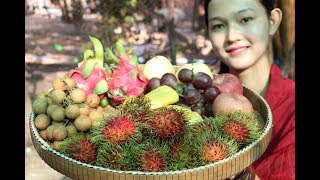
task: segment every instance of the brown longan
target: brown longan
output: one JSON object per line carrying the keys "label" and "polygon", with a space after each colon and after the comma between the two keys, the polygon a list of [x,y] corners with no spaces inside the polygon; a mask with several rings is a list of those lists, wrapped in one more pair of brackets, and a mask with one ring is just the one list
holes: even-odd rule
{"label": "brown longan", "polygon": [[70,96],[71,100],[75,103],[83,103],[86,99],[86,92],[84,90],[80,89],[74,89],[70,91]]}
{"label": "brown longan", "polygon": [[49,117],[45,114],[41,114],[37,115],[34,121],[35,127],[40,130],[44,130],[50,125],[50,121]]}
{"label": "brown longan", "polygon": [[89,94],[86,98],[85,102],[90,106],[88,107],[95,108],[100,104],[100,99],[98,95],[96,94]]}
{"label": "brown longan", "polygon": [[91,130],[92,123],[91,119],[86,115],[79,115],[74,121],[74,125],[78,131],[80,131],[84,132],[89,130],[90,128]]}

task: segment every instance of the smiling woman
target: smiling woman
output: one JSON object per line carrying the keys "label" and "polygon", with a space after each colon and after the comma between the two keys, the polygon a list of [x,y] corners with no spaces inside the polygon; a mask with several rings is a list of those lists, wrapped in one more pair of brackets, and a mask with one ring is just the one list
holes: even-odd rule
{"label": "smiling woman", "polygon": [[[295,179],[295,118],[295,82],[290,79],[282,77],[280,68],[274,62],[272,39],[277,31],[282,19],[282,11],[278,8],[273,8],[273,0],[228,0],[228,4],[223,0],[205,0],[205,11],[209,37],[212,43],[213,51],[219,58],[223,64],[227,66],[229,72],[235,75],[246,85],[262,95],[266,99],[272,110],[274,115],[273,132],[270,145],[262,157],[252,164],[252,170],[256,173],[256,178],[265,179]],[[234,178],[239,179],[244,173]],[[286,158],[286,162],[281,160]]]}

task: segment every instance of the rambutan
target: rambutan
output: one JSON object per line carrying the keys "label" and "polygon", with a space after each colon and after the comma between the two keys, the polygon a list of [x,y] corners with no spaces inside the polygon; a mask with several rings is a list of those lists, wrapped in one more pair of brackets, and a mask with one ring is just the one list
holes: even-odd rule
{"label": "rambutan", "polygon": [[207,162],[216,162],[223,159],[227,157],[228,153],[228,149],[227,144],[226,144],[215,139],[211,139],[213,140],[208,141],[203,145],[202,158]]}
{"label": "rambutan", "polygon": [[187,121],[187,117],[186,113],[182,110],[177,109],[173,107],[162,107],[154,110],[150,115],[147,122],[153,134],[154,133],[155,133],[157,137],[161,139],[165,138],[174,137],[185,132]]}
{"label": "rambutan", "polygon": [[155,148],[150,148],[152,149],[147,150],[142,156],[140,160],[140,166],[139,170],[143,171],[152,172],[159,172],[164,170],[166,166],[165,163],[165,159],[161,152]]}
{"label": "rambutan", "polygon": [[128,139],[132,138],[134,136],[136,128],[135,122],[131,119],[124,117],[118,117],[114,119],[113,119],[105,124],[105,125],[101,133],[107,140],[113,143],[118,144],[127,140]]}
{"label": "rambutan", "polygon": [[213,136],[209,137],[208,138],[203,140],[203,141],[199,147],[198,151],[200,159],[199,160],[205,164],[216,162],[226,158],[236,153],[239,149],[237,144],[235,140],[231,139],[232,138],[222,136],[219,132],[216,132]]}
{"label": "rambutan", "polygon": [[223,129],[226,133],[227,134],[234,138],[238,143],[244,143],[249,137],[249,130],[243,122],[235,121],[226,121],[223,125]]}
{"label": "rambutan", "polygon": [[132,96],[128,96],[122,104],[118,106],[121,111],[126,114],[135,121],[138,122],[145,122],[150,112],[150,108],[151,104],[150,105],[150,100],[146,98]]}
{"label": "rambutan", "polygon": [[188,169],[189,165],[189,151],[190,147],[183,141],[183,136],[179,136],[171,139],[169,139],[168,143],[169,147],[169,151],[167,165],[167,170],[172,171],[179,170]]}
{"label": "rambutan", "polygon": [[131,140],[135,141],[141,138],[141,125],[125,114],[121,113],[121,111],[118,111],[113,114],[110,114],[100,121],[99,120],[99,125],[92,128],[91,131],[93,138],[92,140],[96,143],[100,142],[101,143],[105,143],[120,144]]}
{"label": "rambutan", "polygon": [[117,170],[130,171],[138,170],[138,159],[141,154],[142,150],[144,146],[143,144],[139,144],[133,141],[132,141],[121,144],[121,146],[120,146],[116,144],[106,143],[99,147],[98,152],[96,163],[97,166],[99,166],[103,167]]}
{"label": "rambutan", "polygon": [[59,148],[58,148],[60,152],[71,158],[87,164],[94,164],[95,161],[97,156],[97,148],[93,143],[85,134],[81,133],[74,135],[65,139],[58,144]]}
{"label": "rambutan", "polygon": [[188,143],[191,146],[195,147],[199,146],[199,144],[203,142],[203,140],[213,136],[217,131],[217,130],[214,124],[214,119],[211,117],[207,117],[203,119],[205,120],[196,123],[190,124],[188,124],[186,132],[184,136],[184,142]]}
{"label": "rambutan", "polygon": [[183,144],[181,140],[177,138],[174,138],[173,140],[169,142],[170,152],[172,158],[174,159],[178,159],[180,155],[180,153],[183,149]]}
{"label": "rambutan", "polygon": [[223,136],[222,135],[215,126],[215,120],[211,117],[203,119],[205,120],[195,124],[189,125],[185,134],[183,142],[188,146],[189,151],[188,153],[193,156],[189,156],[189,160],[188,165],[191,167],[196,167],[205,165],[228,157],[232,155],[238,151],[238,145],[235,140],[229,137]]}
{"label": "rambutan", "polygon": [[261,134],[261,131],[256,116],[252,115],[247,115],[241,112],[241,111],[237,111],[228,115],[217,115],[215,118],[215,123],[217,127],[222,133],[222,134],[232,138],[242,147],[258,139]]}

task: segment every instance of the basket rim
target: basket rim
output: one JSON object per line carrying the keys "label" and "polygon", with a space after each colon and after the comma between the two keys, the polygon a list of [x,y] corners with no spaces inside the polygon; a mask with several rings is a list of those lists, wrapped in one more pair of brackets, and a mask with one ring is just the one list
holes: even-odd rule
{"label": "basket rim", "polygon": [[[227,162],[230,160],[234,159],[247,152],[261,141],[267,134],[271,129],[272,127],[272,123],[273,119],[271,110],[269,105],[263,97],[259,94],[246,86],[246,85],[242,84],[245,88],[255,94],[266,105],[267,111],[267,115],[266,124],[259,138],[236,153],[229,157],[219,161],[201,166],[189,169],[180,170],[174,171],[149,172],[139,171],[124,171],[111,169],[93,165],[81,162],[71,158],[55,150],[46,142],[41,138],[39,133],[37,129],[34,124],[35,114],[32,110],[29,120],[30,128],[37,141],[41,144],[41,148],[50,152],[64,159],[86,167],[104,171],[109,172],[117,173],[121,173],[137,175],[171,175],[183,173],[190,173],[208,168],[214,167]],[[257,159],[259,158],[258,156]]]}

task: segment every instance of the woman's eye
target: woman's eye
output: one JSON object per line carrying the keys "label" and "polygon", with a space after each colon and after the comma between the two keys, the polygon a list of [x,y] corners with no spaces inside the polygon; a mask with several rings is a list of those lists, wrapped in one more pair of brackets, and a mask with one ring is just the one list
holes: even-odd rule
{"label": "woman's eye", "polygon": [[224,25],[222,24],[214,24],[216,25],[212,25],[212,30],[216,31],[220,30],[224,28]]}
{"label": "woman's eye", "polygon": [[241,23],[246,23],[254,19],[251,17],[246,17],[241,19]]}

